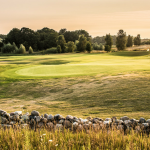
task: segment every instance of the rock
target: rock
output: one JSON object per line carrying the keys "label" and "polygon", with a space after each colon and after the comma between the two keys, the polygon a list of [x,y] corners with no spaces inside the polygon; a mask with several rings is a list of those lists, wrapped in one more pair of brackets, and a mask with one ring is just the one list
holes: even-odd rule
{"label": "rock", "polygon": [[61,124],[56,124],[56,130],[62,130],[63,129],[63,125]]}
{"label": "rock", "polygon": [[79,119],[81,123],[81,124],[85,124],[89,122],[87,121],[89,120],[80,118]]}
{"label": "rock", "polygon": [[146,120],[145,119],[141,117],[139,120],[139,123],[146,123]]}
{"label": "rock", "polygon": [[129,120],[130,119],[126,116],[122,117],[121,116],[120,120],[125,121],[125,120]]}
{"label": "rock", "polygon": [[22,115],[22,111],[16,111],[15,110],[14,115],[18,115],[21,116]]}
{"label": "rock", "polygon": [[144,128],[145,129],[149,127],[149,124],[147,123],[142,123],[141,128]]}
{"label": "rock", "polygon": [[87,117],[86,119],[90,121],[92,120],[92,117]]}
{"label": "rock", "polygon": [[3,116],[4,113],[8,113],[6,111],[0,110],[0,116]]}
{"label": "rock", "polygon": [[111,118],[112,122],[116,122],[117,118],[118,117],[113,117]]}
{"label": "rock", "polygon": [[75,122],[71,125],[73,125],[73,129],[77,129],[78,128],[78,124],[79,123]]}
{"label": "rock", "polygon": [[38,128],[43,128],[44,127],[44,123],[43,122],[39,122],[37,125]]}
{"label": "rock", "polygon": [[12,112],[11,111],[10,116],[13,116],[14,114],[14,112]]}
{"label": "rock", "polygon": [[46,118],[48,118],[48,114],[44,114],[44,118],[48,119]]}
{"label": "rock", "polygon": [[29,112],[27,112],[23,115],[25,115],[29,116]]}
{"label": "rock", "polygon": [[24,115],[21,117],[24,122],[27,122],[29,120],[29,116],[25,115]]}
{"label": "rock", "polygon": [[3,113],[3,117],[9,120],[10,118],[10,114],[5,112]]}
{"label": "rock", "polygon": [[110,118],[106,118],[105,121],[113,122],[112,121],[112,119]]}
{"label": "rock", "polygon": [[92,122],[96,124],[100,122],[99,121],[97,118],[93,118]]}
{"label": "rock", "polygon": [[80,131],[84,130],[83,129],[83,127],[80,123],[80,126],[79,124],[77,130]]}
{"label": "rock", "polygon": [[66,120],[71,120],[69,121],[73,120],[74,117],[70,115],[67,115],[66,118]]}
{"label": "rock", "polygon": [[41,117],[39,116],[35,116],[35,118],[34,118],[37,123],[41,121]]}
{"label": "rock", "polygon": [[54,117],[55,118],[53,119],[57,121],[62,119],[63,118],[60,114],[56,114]]}
{"label": "rock", "polygon": [[16,121],[12,121],[8,124],[12,125],[16,124]]}
{"label": "rock", "polygon": [[57,123],[59,124],[63,124],[65,120],[63,119],[62,119]]}
{"label": "rock", "polygon": [[95,130],[96,131],[100,129],[100,128],[99,124],[93,124],[92,126],[93,130]]}
{"label": "rock", "polygon": [[89,130],[90,129],[90,125],[88,124],[83,124],[83,128],[86,130]]}
{"label": "rock", "polygon": [[39,112],[34,110],[34,111],[31,112],[31,116],[39,116]]}
{"label": "rock", "polygon": [[45,125],[47,122],[47,118],[41,118],[41,123],[42,121]]}
{"label": "rock", "polygon": [[68,120],[65,120],[63,124],[65,128],[71,128],[72,127],[72,123]]}
{"label": "rock", "polygon": [[148,123],[150,124],[150,119],[149,119],[145,122]]}
{"label": "rock", "polygon": [[54,116],[50,114],[49,116],[48,114],[48,119],[47,117],[48,121],[54,121]]}
{"label": "rock", "polygon": [[50,122],[46,124],[48,129],[53,129],[54,128],[54,124],[51,122]]}
{"label": "rock", "polygon": [[119,130],[123,130],[124,128],[124,126],[122,125],[118,125],[117,128]]}
{"label": "rock", "polygon": [[7,124],[8,120],[6,118],[2,117],[0,117],[0,123],[3,124]]}
{"label": "rock", "polygon": [[19,115],[14,115],[10,117],[10,120],[15,121],[17,121],[17,123],[20,119]]}

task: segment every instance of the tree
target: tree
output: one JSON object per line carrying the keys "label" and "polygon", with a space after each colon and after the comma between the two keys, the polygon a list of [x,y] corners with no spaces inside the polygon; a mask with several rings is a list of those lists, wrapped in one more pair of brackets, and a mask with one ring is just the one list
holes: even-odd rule
{"label": "tree", "polygon": [[31,46],[29,48],[29,54],[32,54],[33,52],[33,50]]}
{"label": "tree", "polygon": [[105,45],[105,51],[110,52],[111,49],[109,45]]}
{"label": "tree", "polygon": [[59,34],[60,35],[64,35],[67,30],[66,28],[62,28],[64,29],[60,29]]}
{"label": "tree", "polygon": [[57,45],[60,45],[61,47],[62,53],[65,53],[66,47],[66,43],[65,39],[63,35],[59,35],[57,39]]}
{"label": "tree", "polygon": [[70,41],[67,43],[67,52],[74,52],[75,48],[75,46],[74,42]]}
{"label": "tree", "polygon": [[57,45],[57,52],[60,53],[61,53],[62,49],[61,51],[61,46],[59,45]]}
{"label": "tree", "polygon": [[88,52],[89,54],[92,50],[91,43],[88,41],[86,45],[86,49]]}
{"label": "tree", "polygon": [[110,49],[111,49],[113,43],[112,38],[110,34],[106,34],[105,41],[106,42],[105,45],[109,45]]}
{"label": "tree", "polygon": [[129,35],[128,34],[127,42],[126,46],[128,47],[132,47],[133,45],[133,37]]}
{"label": "tree", "polygon": [[141,45],[141,41],[140,34],[138,34],[137,37],[134,38],[134,45]]}
{"label": "tree", "polygon": [[73,41],[74,42],[79,39],[79,36],[77,32],[75,31],[66,31],[64,34],[65,39],[68,44],[69,41]]}
{"label": "tree", "polygon": [[79,38],[79,41],[77,45],[77,50],[80,52],[85,52],[86,48],[87,38],[83,35],[82,34]]}
{"label": "tree", "polygon": [[25,54],[26,53],[26,49],[24,45],[22,44],[21,43],[19,50],[16,52],[20,54]]}
{"label": "tree", "polygon": [[7,44],[5,44],[1,49],[2,53],[12,53],[14,50],[14,46],[9,43]]}
{"label": "tree", "polygon": [[126,41],[127,43],[126,36],[126,32],[122,31],[124,30],[119,30],[119,32],[117,34],[116,42],[116,46],[118,50],[124,50],[126,47]]}

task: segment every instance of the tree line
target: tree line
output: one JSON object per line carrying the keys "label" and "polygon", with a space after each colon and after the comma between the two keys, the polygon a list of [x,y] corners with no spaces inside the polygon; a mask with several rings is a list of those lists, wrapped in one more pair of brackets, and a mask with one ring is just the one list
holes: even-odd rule
{"label": "tree line", "polygon": [[[31,50],[31,49],[35,51],[42,50],[47,50],[44,52],[60,53],[75,52],[73,51],[82,52],[88,51],[89,53],[92,49],[97,50],[103,50],[110,51],[113,44],[116,44],[117,49],[119,50],[123,50],[127,47],[133,46],[133,44],[136,45],[140,45],[141,43],[140,35],[138,33],[137,37],[133,38],[134,37],[129,35],[128,38],[123,30],[119,30],[119,31],[116,36],[111,36],[110,34],[106,34],[106,36],[100,37],[98,36],[94,38],[91,37],[87,31],[83,30],[67,31],[67,29],[62,29],[58,32],[52,29],[50,29],[46,27],[42,29],[35,31],[25,27],[24,27],[20,29],[16,28],[14,28],[6,35],[8,36],[2,35],[1,36],[3,40],[0,43],[0,47],[2,52],[6,53],[10,52],[19,53]],[[25,50],[20,50],[23,49]]]}

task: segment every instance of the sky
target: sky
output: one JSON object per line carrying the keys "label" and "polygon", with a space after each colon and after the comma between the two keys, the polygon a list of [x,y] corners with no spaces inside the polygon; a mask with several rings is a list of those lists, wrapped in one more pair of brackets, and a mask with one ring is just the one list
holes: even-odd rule
{"label": "sky", "polygon": [[119,29],[123,29],[126,33],[131,35],[136,36],[137,34],[141,34],[141,38],[150,38],[150,0],[0,0],[0,34],[8,34],[10,30],[14,28],[18,28],[27,27],[35,31],[44,27],[47,27],[58,31],[62,28],[65,28],[70,31],[76,30],[83,29],[89,32],[92,37],[105,35],[109,33],[112,35],[116,35]]}

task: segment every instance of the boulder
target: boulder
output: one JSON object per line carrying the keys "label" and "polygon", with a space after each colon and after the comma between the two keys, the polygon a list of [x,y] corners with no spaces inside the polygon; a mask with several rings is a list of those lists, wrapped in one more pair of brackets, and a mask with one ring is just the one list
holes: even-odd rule
{"label": "boulder", "polygon": [[74,117],[70,115],[67,115],[66,118],[66,120],[70,120],[70,121],[74,119]]}
{"label": "boulder", "polygon": [[22,115],[22,111],[16,111],[15,110],[14,115],[18,115],[21,116]]}
{"label": "boulder", "polygon": [[73,125],[73,129],[77,129],[79,124],[76,122],[75,122],[71,125]]}
{"label": "boulder", "polygon": [[49,116],[48,114],[48,119],[47,117],[48,121],[54,121],[54,116],[50,114]]}
{"label": "boulder", "polygon": [[6,118],[2,117],[0,117],[0,123],[3,124],[7,124],[8,120]]}
{"label": "boulder", "polygon": [[44,118],[48,119],[46,118],[48,118],[48,114],[44,114]]}
{"label": "boulder", "polygon": [[51,122],[50,122],[46,124],[47,128],[49,129],[53,129],[54,128],[54,124]]}
{"label": "boulder", "polygon": [[72,123],[68,120],[65,120],[63,123],[64,126],[67,130],[67,128],[71,128],[72,127]]}
{"label": "boulder", "polygon": [[150,124],[150,119],[149,119],[145,122],[148,123]]}
{"label": "boulder", "polygon": [[120,120],[125,121],[125,120],[129,120],[130,119],[126,116],[124,116],[120,118]]}
{"label": "boulder", "polygon": [[146,120],[145,119],[141,117],[139,120],[139,123],[146,123]]}
{"label": "boulder", "polygon": [[54,120],[58,121],[59,120],[63,118],[60,114],[56,114],[54,117]]}
{"label": "boulder", "polygon": [[61,124],[56,124],[56,130],[62,130],[63,129],[63,125]]}
{"label": "boulder", "polygon": [[25,115],[24,115],[20,118],[25,122],[27,122],[29,120],[29,116]]}
{"label": "boulder", "polygon": [[37,125],[38,128],[44,128],[44,123],[43,122],[39,122]]}
{"label": "boulder", "polygon": [[39,112],[34,110],[31,112],[31,116],[39,116]]}

